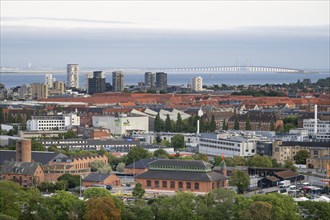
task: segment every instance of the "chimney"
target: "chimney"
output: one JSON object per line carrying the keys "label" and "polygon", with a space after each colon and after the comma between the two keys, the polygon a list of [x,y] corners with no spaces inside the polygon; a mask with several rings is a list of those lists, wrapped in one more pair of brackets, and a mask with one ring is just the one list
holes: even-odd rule
{"label": "chimney", "polygon": [[314,134],[318,133],[317,132],[317,105],[315,105],[314,112],[315,116],[314,117]]}
{"label": "chimney", "polygon": [[31,157],[31,140],[29,139],[20,139],[16,141],[16,161],[21,162],[30,162],[32,161]]}
{"label": "chimney", "polygon": [[200,130],[200,126],[199,119],[197,121],[197,132],[195,133],[199,134]]}

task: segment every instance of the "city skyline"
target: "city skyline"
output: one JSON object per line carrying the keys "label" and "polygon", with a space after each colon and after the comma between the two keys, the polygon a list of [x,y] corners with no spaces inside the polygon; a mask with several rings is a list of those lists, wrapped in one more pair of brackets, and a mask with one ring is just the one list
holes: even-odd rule
{"label": "city skyline", "polygon": [[251,2],[247,1],[219,2],[182,1],[178,2],[135,2],[131,1],[119,2],[61,2],[35,2],[31,1],[21,2],[1,1],[1,67],[60,67],[67,63],[78,63],[83,67],[91,66],[112,67],[179,67],[236,65],[237,57],[241,57],[242,62],[249,65],[263,65],[300,68],[305,69],[312,68],[329,69],[329,2],[323,1]]}

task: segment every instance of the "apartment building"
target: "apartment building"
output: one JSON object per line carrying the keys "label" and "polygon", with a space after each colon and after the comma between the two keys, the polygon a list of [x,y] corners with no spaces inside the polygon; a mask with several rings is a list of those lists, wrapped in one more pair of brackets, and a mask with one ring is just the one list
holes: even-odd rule
{"label": "apartment building", "polygon": [[75,113],[69,113],[71,114],[60,115],[40,116],[32,116],[31,120],[27,120],[27,130],[30,131],[51,130],[67,130],[72,128],[72,126],[79,126],[80,124],[80,116],[79,116]]}

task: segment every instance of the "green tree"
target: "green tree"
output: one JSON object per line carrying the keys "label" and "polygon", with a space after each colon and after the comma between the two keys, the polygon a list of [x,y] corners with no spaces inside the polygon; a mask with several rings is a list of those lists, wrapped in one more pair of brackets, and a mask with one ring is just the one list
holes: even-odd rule
{"label": "green tree", "polygon": [[141,184],[139,183],[137,183],[134,188],[132,192],[132,194],[134,197],[141,198],[144,196],[145,192],[145,190],[143,189]]}
{"label": "green tree", "polygon": [[150,158],[152,157],[152,153],[151,153],[147,150],[141,147],[133,147],[125,157],[125,164],[130,164],[134,162],[132,161],[138,161],[142,159]]}
{"label": "green tree", "polygon": [[47,204],[53,212],[55,220],[56,219],[81,219],[84,211],[84,202],[80,200],[79,199],[78,197],[68,192],[64,191],[56,191],[56,193],[52,196],[53,197],[47,198]]}
{"label": "green tree", "polygon": [[53,152],[57,151],[58,150],[56,145],[50,145],[52,146],[48,147],[48,151]]}
{"label": "green tree", "polygon": [[84,192],[84,196],[86,199],[89,198],[102,197],[107,196],[111,196],[111,192],[108,190],[104,188],[100,188],[93,187],[86,189]]}
{"label": "green tree", "polygon": [[216,189],[205,195],[205,197],[199,197],[199,199],[201,199],[196,201],[195,197],[195,201],[198,205],[197,211],[198,215],[197,216],[202,218],[199,219],[218,220],[223,220],[232,219],[233,217],[233,212],[235,207],[235,203],[234,203],[236,195],[233,191],[219,188],[220,189]]}
{"label": "green tree", "polygon": [[298,207],[293,198],[289,196],[276,193],[271,193],[269,194],[265,194],[255,195],[250,198],[255,202],[259,201],[260,202],[265,202],[271,205],[272,206],[271,211],[271,220],[284,219],[297,220],[301,218],[298,214]]}
{"label": "green tree", "polygon": [[125,170],[125,168],[126,164],[122,162],[120,162],[116,167],[116,171],[120,172],[124,172]]}
{"label": "green tree", "polygon": [[191,157],[195,160],[202,160],[206,162],[210,161],[208,160],[208,156],[205,154],[200,153],[196,153]]}
{"label": "green tree", "polygon": [[272,205],[270,203],[261,201],[257,201],[252,203],[251,203],[250,207],[240,214],[240,218],[238,219],[247,220],[271,220]]}
{"label": "green tree", "polygon": [[163,130],[163,126],[164,124],[163,119],[162,121],[159,114],[159,112],[156,116],[154,123],[154,127],[156,132],[161,132]]}
{"label": "green tree", "polygon": [[289,159],[285,161],[284,166],[286,168],[288,168],[295,172],[296,172],[297,169],[294,165],[294,161]]}
{"label": "green tree", "polygon": [[183,132],[184,128],[184,125],[182,120],[181,115],[179,112],[177,115],[176,127],[175,125],[176,129],[176,132]]}
{"label": "green tree", "polygon": [[112,197],[99,197],[95,198],[92,198],[86,202],[86,209],[84,217],[84,219],[88,220],[92,219],[99,220],[120,220],[121,210],[117,208],[115,202]]}
{"label": "green tree", "polygon": [[151,206],[147,204],[145,200],[139,199],[140,200],[136,200],[127,204],[125,209],[123,211],[121,216],[123,220],[145,220],[154,219],[154,215],[151,209]]}
{"label": "green tree", "polygon": [[257,155],[253,156],[254,157],[248,159],[248,165],[252,167],[264,167],[268,168],[272,167],[272,161],[268,156],[264,156]]}
{"label": "green tree", "polygon": [[80,186],[80,178],[82,178],[78,175],[65,174],[61,176],[56,180],[61,181],[66,181],[68,185],[68,188],[74,188],[78,186]]}
{"label": "green tree", "polygon": [[238,170],[234,170],[231,177],[230,176],[229,184],[232,186],[236,186],[238,188],[238,192],[240,193],[244,193],[249,185],[250,184],[250,180],[249,176],[246,172]]}
{"label": "green tree", "polygon": [[252,130],[251,123],[249,118],[247,118],[245,122],[245,130]]}
{"label": "green tree", "polygon": [[171,143],[175,151],[178,149],[183,148],[184,146],[184,136],[181,134],[177,134],[173,136],[172,139]]}
{"label": "green tree", "polygon": [[240,130],[240,127],[239,122],[237,118],[235,118],[234,123],[234,130]]}
{"label": "green tree", "polygon": [[155,150],[153,154],[155,158],[156,157],[160,157],[169,158],[169,153],[163,149],[162,148],[158,148],[160,149]]}
{"label": "green tree", "polygon": [[94,172],[107,173],[111,173],[112,171],[112,169],[110,165],[103,163],[105,162],[100,160],[96,160],[94,161],[90,164],[90,166],[92,171]]}
{"label": "green tree", "polygon": [[0,108],[0,124],[3,123],[4,123],[4,119],[3,108]]}
{"label": "green tree", "polygon": [[172,122],[171,122],[169,114],[168,113],[165,121],[165,130],[163,131],[168,132],[172,131]]}
{"label": "green tree", "polygon": [[32,140],[31,146],[31,150],[34,151],[46,151],[46,149],[44,145],[42,143]]}
{"label": "green tree", "polygon": [[275,125],[273,121],[271,121],[269,130],[271,131],[275,131]]}
{"label": "green tree", "polygon": [[213,113],[211,119],[209,126],[209,130],[210,132],[214,132],[216,129],[215,115],[214,117]]}
{"label": "green tree", "polygon": [[298,151],[294,157],[294,159],[297,165],[298,164],[306,164],[306,160],[308,157],[308,152],[305,150],[301,150],[299,151]]}
{"label": "green tree", "polygon": [[326,202],[317,202],[309,201],[305,201],[303,202],[298,202],[299,210],[300,208],[300,213],[304,214],[305,218],[310,219],[330,219],[330,203]]}

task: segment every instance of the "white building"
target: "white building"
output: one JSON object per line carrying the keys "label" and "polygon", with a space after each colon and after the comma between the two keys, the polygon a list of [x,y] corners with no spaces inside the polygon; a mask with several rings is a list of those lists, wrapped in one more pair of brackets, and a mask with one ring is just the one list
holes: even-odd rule
{"label": "white building", "polygon": [[27,130],[30,131],[54,130],[68,130],[72,128],[72,126],[80,126],[80,117],[79,115],[78,117],[76,113],[69,113],[71,114],[63,115],[42,116],[32,116],[32,119],[27,121]]}
{"label": "white building", "polygon": [[201,91],[203,90],[202,85],[203,87],[203,82],[202,77],[198,76],[200,77],[196,77],[192,78],[192,87],[191,87],[193,91],[198,91],[196,92]]}
{"label": "white building", "polygon": [[136,135],[138,137],[143,138],[145,143],[147,144],[151,144],[155,143],[157,138],[159,138],[162,142],[162,140],[166,140],[170,142],[172,142],[172,138],[177,134],[182,134],[184,137],[184,141],[186,145],[186,146],[193,147],[197,147],[198,141],[198,135],[197,137],[196,133],[180,133],[162,132],[149,132],[151,133],[147,133]]}
{"label": "white building", "polygon": [[93,116],[93,120],[92,118],[94,128],[95,127],[99,127],[106,128],[111,130],[112,135],[131,135],[134,133],[144,133],[149,131],[149,120],[148,116],[128,116],[124,114],[118,117],[114,116]]}
{"label": "white building", "polygon": [[[317,119],[317,123],[316,125],[317,129],[316,133],[330,133],[330,121],[324,121]],[[308,130],[308,133],[311,134],[315,133],[315,119],[304,119],[303,122],[303,128]]]}
{"label": "white building", "polygon": [[206,154],[212,156],[221,156],[222,154],[226,157],[240,156],[245,157],[250,157],[256,154],[257,142],[261,139],[252,136],[250,137],[239,136],[235,136],[219,134],[203,133],[199,139],[199,153]]}
{"label": "white building", "polygon": [[79,88],[79,69],[78,64],[67,64],[67,88]]}
{"label": "white building", "polygon": [[45,79],[45,84],[48,85],[48,88],[52,88],[53,87],[53,83],[57,80],[51,76],[53,75],[51,74],[46,74]]}

